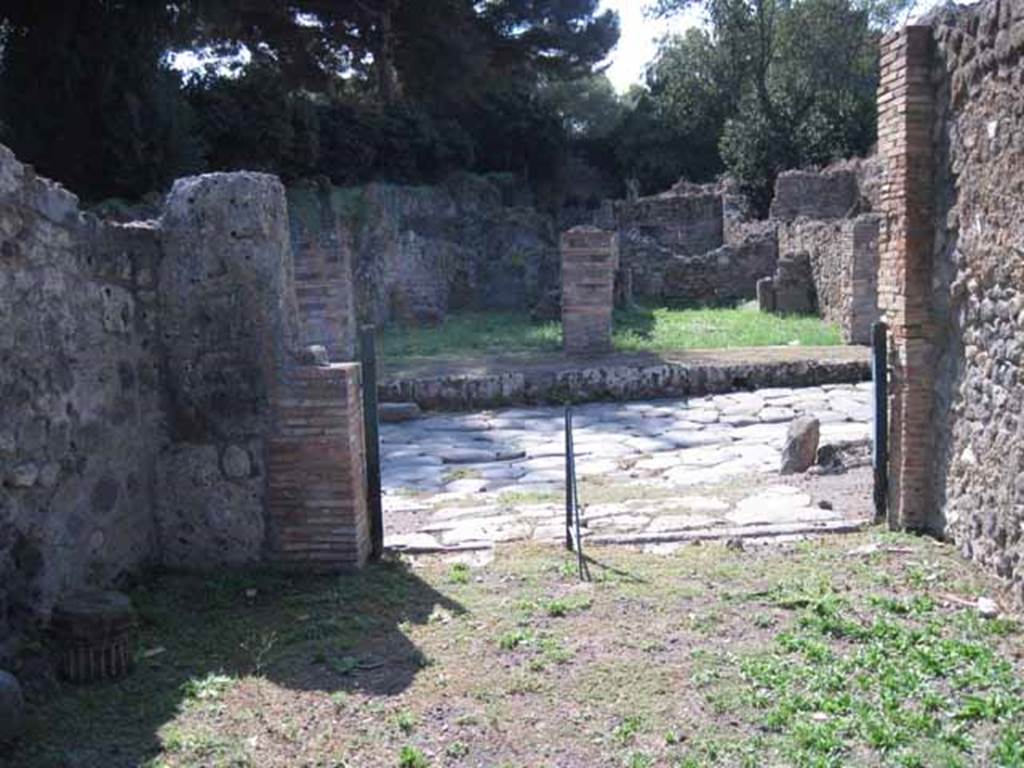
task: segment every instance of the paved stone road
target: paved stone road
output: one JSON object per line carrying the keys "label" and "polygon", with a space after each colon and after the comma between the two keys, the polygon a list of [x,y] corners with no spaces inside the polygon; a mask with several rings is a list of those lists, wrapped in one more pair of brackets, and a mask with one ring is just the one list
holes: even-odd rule
{"label": "paved stone road", "polygon": [[[717,536],[733,528],[757,531],[759,526],[804,526],[841,527],[847,522],[842,509],[820,509],[802,489],[779,483],[780,450],[789,422],[800,414],[812,414],[822,421],[822,444],[868,439],[871,414],[869,383],[796,389],[771,389],[678,401],[590,404],[574,408],[574,430],[578,472],[584,493],[586,534],[598,540],[648,542]],[[539,407],[509,409],[483,413],[433,416],[401,424],[381,426],[382,466],[388,546],[411,551],[478,548],[518,539],[557,540],[563,536],[564,438],[562,409]]]}

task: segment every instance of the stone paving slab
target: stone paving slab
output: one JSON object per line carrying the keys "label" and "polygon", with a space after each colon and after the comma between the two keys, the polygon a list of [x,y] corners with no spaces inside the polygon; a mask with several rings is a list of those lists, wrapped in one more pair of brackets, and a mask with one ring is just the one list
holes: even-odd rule
{"label": "stone paving slab", "polygon": [[[577,475],[583,482],[594,481],[636,496],[604,504],[589,504],[583,497],[585,536],[663,537],[677,535],[782,526],[834,526],[846,522],[844,511],[818,508],[808,494],[778,481],[781,449],[789,422],[805,413],[823,418],[822,444],[866,440],[870,435],[871,395],[869,383],[799,389],[778,388],[681,400],[582,405],[574,408]],[[517,408],[456,416],[446,415],[381,426],[382,472],[386,526],[390,513],[412,516],[416,530],[387,531],[386,544],[395,549],[422,552],[434,546],[440,551],[518,540],[557,541],[563,539],[564,458],[563,410],[556,408]],[[695,488],[716,486],[718,495],[706,495]]]}

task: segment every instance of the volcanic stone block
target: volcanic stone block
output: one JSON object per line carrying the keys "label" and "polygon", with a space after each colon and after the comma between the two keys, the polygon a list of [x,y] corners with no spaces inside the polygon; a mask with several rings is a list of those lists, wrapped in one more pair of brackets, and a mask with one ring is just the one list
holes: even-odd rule
{"label": "volcanic stone block", "polygon": [[615,274],[618,268],[618,234],[591,227],[576,227],[564,233],[561,239],[562,279],[562,319],[565,351],[569,354],[597,354],[611,351],[612,314],[614,303]]}
{"label": "volcanic stone block", "polygon": [[121,678],[130,670],[133,656],[133,632],[135,625],[135,614],[129,598],[121,593],[110,591],[83,591],[71,595],[61,600],[53,609],[51,629],[61,649],[60,670],[63,677],[74,684]]}

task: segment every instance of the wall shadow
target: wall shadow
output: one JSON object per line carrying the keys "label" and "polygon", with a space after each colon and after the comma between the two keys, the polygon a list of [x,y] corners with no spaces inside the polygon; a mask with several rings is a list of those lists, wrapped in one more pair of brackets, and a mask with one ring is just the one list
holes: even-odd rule
{"label": "wall shadow", "polygon": [[261,570],[218,574],[154,573],[131,593],[140,617],[139,650],[135,671],[122,681],[75,687],[67,686],[47,701],[30,703],[27,733],[15,744],[0,748],[0,766],[26,768],[58,765],[79,768],[127,768],[144,764],[163,750],[160,731],[191,700],[202,700],[209,693],[239,677],[258,676],[278,686],[298,691],[355,692],[370,696],[391,696],[404,691],[430,662],[402,628],[465,612],[461,605],[435,590],[401,562],[382,562],[357,573],[319,577]]}

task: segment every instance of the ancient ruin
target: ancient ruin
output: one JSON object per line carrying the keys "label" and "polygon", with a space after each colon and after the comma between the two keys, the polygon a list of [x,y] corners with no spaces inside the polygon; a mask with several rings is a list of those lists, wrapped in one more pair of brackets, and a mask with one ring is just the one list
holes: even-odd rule
{"label": "ancient ruin", "polygon": [[[359,365],[342,361],[352,343],[345,303],[325,311],[335,286],[351,288],[351,277],[329,272],[322,239],[293,256],[285,189],[275,177],[252,173],[214,174],[177,181],[158,221],[108,224],[79,211],[76,196],[33,173],[0,146],[0,565],[0,637],[43,614],[67,591],[109,584],[147,564],[192,567],[274,562],[305,568],[356,566],[364,562],[369,550]],[[309,351],[302,341],[326,344],[336,356]]]}
{"label": "ancient ruin", "polygon": [[885,169],[881,208],[884,218],[879,271],[879,293],[893,341],[891,504],[893,525],[942,533],[957,541],[963,553],[1013,584],[1018,601],[1024,601],[1024,548],[1020,472],[1024,457],[1019,420],[1022,392],[1019,376],[1024,299],[1020,294],[1024,233],[1020,212],[1024,181],[1021,85],[1021,55],[1024,50],[1024,5],[1018,2],[987,2],[971,7],[936,11],[927,25],[911,26],[889,37],[884,46],[879,100],[880,156]]}

